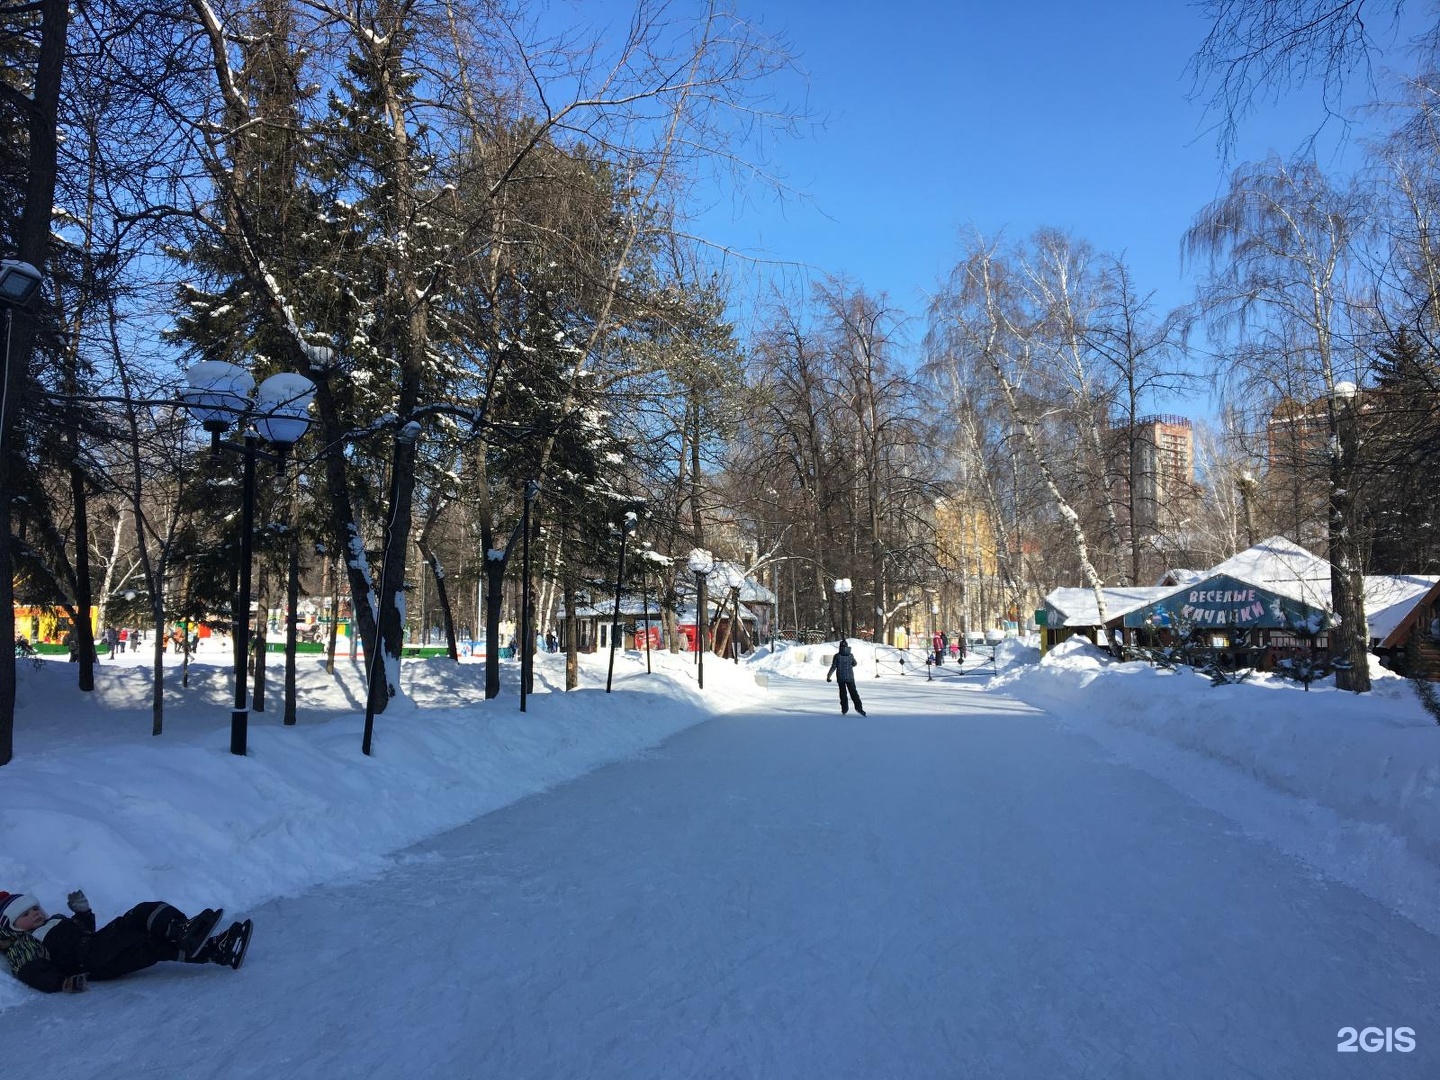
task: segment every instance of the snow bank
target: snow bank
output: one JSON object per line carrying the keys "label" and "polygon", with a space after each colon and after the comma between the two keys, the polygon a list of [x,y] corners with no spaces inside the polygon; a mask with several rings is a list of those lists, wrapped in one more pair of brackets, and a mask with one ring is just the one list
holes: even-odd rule
{"label": "snow bank", "polygon": [[1431,865],[1440,867],[1440,729],[1421,705],[1408,681],[1372,664],[1372,693],[1360,695],[1334,689],[1332,680],[1312,684],[1308,692],[1293,681],[1259,674],[1242,683],[1212,686],[1209,679],[1188,669],[1166,672],[1142,663],[1120,663],[1082,639],[1071,638],[1037,662],[1004,669],[989,685],[1051,712],[1067,726],[1100,735],[1106,727],[1141,731],[1220,761],[1281,792],[1311,800],[1344,819],[1384,829]]}
{"label": "snow bank", "polygon": [[[536,690],[519,713],[517,665],[502,666],[503,695],[484,700],[484,664],[406,661],[401,672],[407,695],[376,718],[373,756],[363,756],[363,669],[343,660],[331,676],[313,655],[298,671],[299,724],[286,728],[278,720],[281,675],[270,670],[269,712],[251,714],[246,758],[229,754],[231,675],[223,649],[191,667],[189,688],[181,686],[179,670],[167,669],[165,732],[151,736],[149,658],[132,655],[98,665],[92,695],[75,690],[74,667],[63,662],[19,665],[15,758],[0,771],[0,889],[37,895],[48,911],[62,910],[67,891],[83,887],[103,923],[143,899],[166,899],[189,911],[220,905],[236,913],[277,896],[294,895],[315,884],[380,873],[393,853],[521,798],[652,747],[677,731],[764,695],[747,667],[707,662],[705,692],[695,688],[692,656],[652,653],[653,674],[646,674],[643,652],[617,657],[614,694],[604,692],[608,653],[581,657],[581,688],[564,694],[564,656],[537,656]],[[20,1002],[33,992],[8,976],[0,978],[0,1009]]]}

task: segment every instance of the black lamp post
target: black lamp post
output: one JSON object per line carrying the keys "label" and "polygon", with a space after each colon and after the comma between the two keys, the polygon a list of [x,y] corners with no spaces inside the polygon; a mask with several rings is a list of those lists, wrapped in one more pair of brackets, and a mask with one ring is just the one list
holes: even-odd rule
{"label": "black lamp post", "polygon": [[834,590],[840,598],[841,609],[840,616],[840,637],[853,636],[847,635],[846,600],[852,588],[851,580],[847,578],[835,579]]}
{"label": "black lamp post", "polygon": [[[43,279],[39,270],[28,262],[6,259],[0,261],[0,300],[5,312],[4,368],[0,375],[0,609],[4,612],[6,644],[13,641],[15,634],[13,596],[14,576],[10,545],[12,492],[15,486],[9,473],[10,453],[10,430],[7,421],[7,410],[12,393],[20,388],[21,380],[12,370],[11,343],[15,308],[27,305],[39,289]],[[16,681],[13,648],[0,677],[0,766],[11,761],[13,746],[13,724]]]}
{"label": "black lamp post", "polygon": [[691,551],[687,559],[687,565],[695,576],[697,596],[696,619],[696,651],[698,671],[697,686],[703,690],[703,656],[707,649],[708,603],[706,588],[708,576],[714,567],[714,557],[710,552],[698,548]]}
{"label": "black lamp post", "polygon": [[648,577],[646,569],[650,547],[648,542],[643,545],[642,556],[648,556],[642,559],[642,567],[641,578],[646,662],[647,674],[652,673],[651,662],[651,623],[648,605]]}
{"label": "black lamp post", "polygon": [[38,290],[43,279],[39,271],[29,263],[16,260],[0,260],[0,301],[4,306],[6,327],[3,382],[0,382],[0,445],[3,445],[3,436],[7,430],[5,425],[11,379],[11,347],[15,308],[27,306]]}
{"label": "black lamp post", "polygon": [[[183,402],[211,435],[212,454],[218,455],[221,434],[238,421],[247,422],[244,432],[239,582],[232,610],[235,688],[231,724],[231,754],[246,755],[248,728],[247,671],[248,664],[252,549],[255,505],[255,461],[260,455],[279,462],[282,468],[288,451],[309,426],[308,410],[316,387],[310,380],[298,374],[282,373],[269,377],[255,390],[253,377],[241,366],[221,361],[202,361],[187,372],[188,387],[181,392]],[[259,450],[261,440],[277,448],[274,457]]]}
{"label": "black lamp post", "polygon": [[286,645],[285,698],[282,724],[292,726],[297,723],[296,704],[297,661],[299,602],[299,545],[298,518],[300,488],[307,479],[302,475],[297,478],[290,509],[290,520],[288,524],[286,604]]}
{"label": "black lamp post", "polygon": [[532,631],[530,551],[531,507],[540,490],[540,486],[536,481],[530,480],[525,482],[522,521],[522,580],[521,625],[518,643],[521,650],[521,668],[520,711],[525,712],[527,697],[532,688],[533,672]]}
{"label": "black lamp post", "polygon": [[613,668],[618,638],[621,632],[620,621],[620,608],[623,582],[626,542],[628,538],[637,528],[638,520],[635,511],[626,511],[621,530],[619,560],[615,601],[610,637],[609,666],[607,673],[606,693],[610,693],[613,679]]}

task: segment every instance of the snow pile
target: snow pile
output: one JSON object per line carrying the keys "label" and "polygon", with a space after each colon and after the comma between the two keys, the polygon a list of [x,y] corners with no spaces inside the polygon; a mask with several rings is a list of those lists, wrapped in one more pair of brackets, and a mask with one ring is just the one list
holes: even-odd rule
{"label": "snow pile", "polygon": [[[380,873],[395,851],[616,760],[637,755],[675,732],[763,695],[748,667],[707,662],[704,693],[695,689],[692,657],[652,653],[653,675],[646,675],[644,653],[623,654],[616,659],[615,693],[604,694],[608,653],[582,657],[580,689],[564,694],[563,655],[538,655],[535,692],[518,712],[518,668],[505,664],[502,697],[484,700],[484,664],[408,661],[401,666],[407,697],[375,718],[374,754],[363,756],[363,669],[342,659],[331,677],[316,657],[304,656],[297,681],[300,724],[279,724],[281,673],[270,671],[267,712],[250,714],[247,757],[229,754],[232,683],[227,654],[217,647],[211,662],[192,665],[189,688],[181,687],[179,669],[167,669],[165,732],[151,736],[150,671],[134,653],[98,665],[93,695],[74,689],[75,668],[61,661],[19,665],[15,758],[0,771],[0,889],[33,893],[53,912],[71,889],[84,888],[98,911],[113,915],[144,899],[166,899],[191,912],[208,905],[240,911],[276,896],[294,895],[315,884]],[[23,1000],[32,992],[8,977],[0,978],[0,1009]]]}
{"label": "snow pile", "polygon": [[1041,658],[1038,644],[1015,637],[1005,637],[994,646],[994,658],[996,672],[1003,672],[1035,663]]}
{"label": "snow pile", "polygon": [[[1124,735],[1137,732],[1191,750],[1255,778],[1274,791],[1303,798],[1333,816],[1338,834],[1328,841],[1329,853],[1300,852],[1347,879],[1379,871],[1371,863],[1379,847],[1418,857],[1431,867],[1440,867],[1440,728],[1421,706],[1409,682],[1372,663],[1372,692],[1361,695],[1335,689],[1332,680],[1312,684],[1309,691],[1278,676],[1258,674],[1241,683],[1213,686],[1207,677],[1185,668],[1166,672],[1142,663],[1120,663],[1082,639],[1071,638],[1035,663],[1003,670],[988,686],[1047,710],[1069,728],[1085,731],[1143,768],[1149,751]],[[1211,792],[1189,792],[1225,813],[1230,811],[1215,782],[1206,780]]]}

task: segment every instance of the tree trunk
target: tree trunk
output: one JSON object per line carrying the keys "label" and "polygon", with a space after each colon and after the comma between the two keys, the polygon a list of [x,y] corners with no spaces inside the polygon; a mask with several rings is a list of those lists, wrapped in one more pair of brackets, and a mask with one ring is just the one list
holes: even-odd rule
{"label": "tree trunk", "polygon": [[484,600],[487,644],[485,694],[487,700],[498,697],[500,692],[500,621],[503,599],[502,595],[506,558],[490,558],[490,548],[484,537],[486,530],[482,530],[482,544],[485,548],[485,595]]}
{"label": "tree trunk", "polygon": [[567,571],[564,580],[564,601],[568,616],[566,642],[565,688],[568,692],[578,686],[578,623],[575,614],[577,599],[574,575]]}
{"label": "tree trunk", "polygon": [[437,555],[423,535],[417,542],[417,546],[431,573],[435,586],[437,602],[441,613],[449,657],[458,662],[459,657],[455,623],[446,583],[446,577]]}
{"label": "tree trunk", "polygon": [[[253,678],[252,683],[252,706],[255,712],[265,712],[265,700],[267,665],[267,641],[269,601],[269,570],[262,567],[255,591],[258,600],[253,618],[251,631]],[[241,597],[241,602],[247,606],[244,617],[251,618],[248,608],[248,598]]]}
{"label": "tree trunk", "polygon": [[1328,540],[1333,605],[1341,625],[1330,629],[1332,653],[1347,665],[1336,670],[1336,688],[1361,693],[1371,690],[1368,661],[1368,626],[1365,612],[1363,571],[1364,557],[1358,509],[1359,495],[1356,488],[1360,481],[1358,465],[1359,442],[1357,412],[1359,399],[1354,396],[1339,399],[1332,393],[1333,448],[1330,461],[1329,535]]}

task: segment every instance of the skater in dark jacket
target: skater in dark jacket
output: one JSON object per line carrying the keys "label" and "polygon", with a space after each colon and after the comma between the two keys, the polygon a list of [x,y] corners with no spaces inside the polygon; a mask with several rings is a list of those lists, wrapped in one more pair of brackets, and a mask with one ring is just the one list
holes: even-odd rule
{"label": "skater in dark jacket", "polygon": [[67,895],[72,916],[47,916],[36,897],[0,891],[0,946],[17,978],[42,992],[84,992],[90,979],[109,980],[147,968],[161,960],[194,963],[216,963],[238,968],[249,933],[249,922],[235,924],[221,936],[209,937],[220,918],[220,910],[206,909],[192,919],[168,903],[154,901],[141,903],[97,930],[95,916],[83,891],[78,890]]}
{"label": "skater in dark jacket", "polygon": [[856,660],[847,641],[841,638],[837,652],[827,673],[827,683],[833,674],[837,678],[842,716],[848,713],[849,703],[847,699],[847,692],[858,713],[863,716],[867,715],[863,707],[856,687],[854,675]]}

